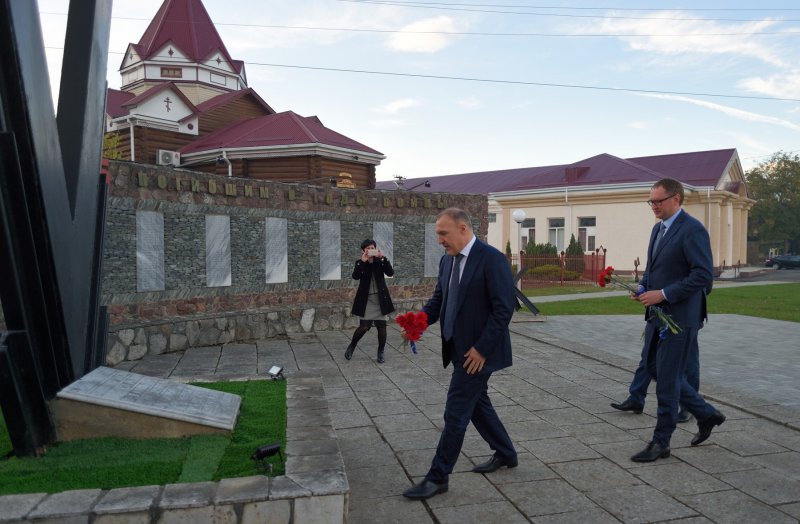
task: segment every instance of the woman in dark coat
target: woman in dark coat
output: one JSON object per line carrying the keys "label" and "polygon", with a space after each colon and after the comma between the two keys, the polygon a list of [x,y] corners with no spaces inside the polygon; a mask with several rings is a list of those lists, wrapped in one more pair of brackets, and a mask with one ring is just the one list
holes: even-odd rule
{"label": "woman in dark coat", "polygon": [[361,317],[359,327],[355,330],[350,344],[345,351],[345,359],[350,360],[358,342],[374,323],[378,334],[378,344],[377,363],[385,362],[384,352],[387,336],[387,325],[386,316],[395,310],[386,284],[384,275],[393,277],[394,271],[390,262],[377,247],[375,240],[367,239],[361,243],[362,255],[355,263],[352,278],[360,281],[351,311],[353,315]]}

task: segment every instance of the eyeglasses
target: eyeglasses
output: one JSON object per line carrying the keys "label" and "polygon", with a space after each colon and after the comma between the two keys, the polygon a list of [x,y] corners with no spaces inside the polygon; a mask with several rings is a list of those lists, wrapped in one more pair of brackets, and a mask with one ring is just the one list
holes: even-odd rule
{"label": "eyeglasses", "polygon": [[669,199],[675,196],[675,193],[664,198],[655,200],[647,200],[646,203],[652,207],[655,206],[659,206],[664,202]]}

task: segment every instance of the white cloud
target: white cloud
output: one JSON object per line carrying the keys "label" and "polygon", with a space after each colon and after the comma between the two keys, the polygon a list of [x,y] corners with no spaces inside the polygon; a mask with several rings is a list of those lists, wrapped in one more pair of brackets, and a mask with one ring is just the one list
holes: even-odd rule
{"label": "white cloud", "polygon": [[481,105],[479,101],[475,96],[471,95],[466,97],[459,98],[456,102],[456,104],[462,107],[470,109],[476,108]]}
{"label": "white cloud", "polygon": [[591,32],[597,34],[617,34],[634,35],[620,37],[632,50],[653,52],[665,55],[736,55],[756,58],[764,62],[780,67],[788,67],[788,63],[784,59],[785,54],[775,46],[768,45],[769,40],[759,36],[753,36],[742,33],[760,32],[767,31],[779,22],[774,20],[734,23],[720,23],[715,21],[697,20],[675,20],[682,16],[686,18],[697,18],[695,14],[670,11],[651,15],[649,20],[607,19],[600,23],[581,27],[580,32]]}
{"label": "white cloud", "polygon": [[753,92],[781,98],[798,98],[798,93],[800,93],[800,71],[796,70],[785,74],[776,74],[768,78],[753,77],[744,79],[738,82],[738,86],[743,89]]}
{"label": "white cloud", "polygon": [[421,106],[422,104],[419,100],[411,98],[403,98],[405,99],[394,100],[382,106],[373,109],[374,112],[385,114],[390,114],[392,115],[397,114],[406,109]]}
{"label": "white cloud", "polygon": [[642,122],[631,122],[628,126],[634,129],[646,129],[649,127],[646,123]]}
{"label": "white cloud", "polygon": [[409,123],[404,119],[398,119],[384,119],[376,120],[372,121],[372,127],[380,129],[385,128],[389,128],[404,127]]}
{"label": "white cloud", "polygon": [[794,123],[789,121],[774,117],[750,112],[731,107],[702,100],[695,99],[683,96],[662,94],[642,94],[642,96],[682,102],[688,103],[709,109],[720,112],[729,116],[737,119],[780,126],[796,131],[800,131],[800,125]]}
{"label": "white cloud", "polygon": [[434,34],[434,32],[456,32],[456,25],[451,17],[442,16],[416,21],[399,29],[405,33],[396,33],[389,37],[386,44],[392,50],[404,52],[427,53],[435,53],[446,47],[456,37],[443,34]]}

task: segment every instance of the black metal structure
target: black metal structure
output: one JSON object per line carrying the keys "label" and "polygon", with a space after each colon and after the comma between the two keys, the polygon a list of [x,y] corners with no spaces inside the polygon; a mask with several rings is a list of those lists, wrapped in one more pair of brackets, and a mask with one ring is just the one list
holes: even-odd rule
{"label": "black metal structure", "polygon": [[[515,288],[516,309],[519,310],[524,305],[534,315],[538,315],[540,312],[536,306],[527,298],[521,290],[516,287]],[[523,265],[514,278],[514,282],[515,286],[527,270],[527,266]]]}
{"label": "black metal structure", "polygon": [[100,176],[106,90],[105,78],[111,14],[111,0],[75,0],[70,2],[59,96],[58,113],[55,117],[36,1],[0,0],[0,294],[7,330],[0,334],[0,404],[16,455],[38,454],[56,438],[47,404],[59,390],[102,363],[107,322],[105,311],[99,306],[103,229],[107,189],[105,177]]}

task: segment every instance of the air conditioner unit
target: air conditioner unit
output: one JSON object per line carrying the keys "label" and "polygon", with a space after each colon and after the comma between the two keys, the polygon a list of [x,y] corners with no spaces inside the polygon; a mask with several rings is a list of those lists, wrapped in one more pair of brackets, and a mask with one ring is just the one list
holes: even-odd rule
{"label": "air conditioner unit", "polygon": [[167,165],[180,166],[180,153],[176,151],[165,150],[159,149],[157,152],[157,165]]}

